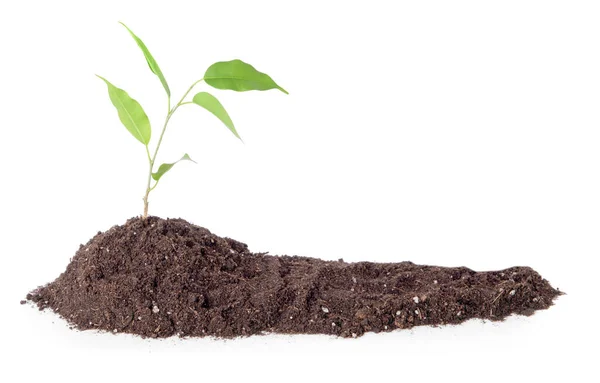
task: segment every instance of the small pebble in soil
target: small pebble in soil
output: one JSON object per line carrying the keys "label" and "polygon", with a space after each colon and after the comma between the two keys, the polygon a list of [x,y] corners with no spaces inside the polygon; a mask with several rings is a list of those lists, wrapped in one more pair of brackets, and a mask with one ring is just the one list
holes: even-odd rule
{"label": "small pebble in soil", "polygon": [[325,307],[322,307],[322,311],[325,313],[329,313],[329,309]]}
{"label": "small pebble in soil", "polygon": [[155,314],[159,313],[160,310],[159,309],[156,305],[154,307],[153,305],[152,312]]}
{"label": "small pebble in soil", "polygon": [[419,298],[420,297],[416,296],[412,298],[414,302],[418,304],[419,302]]}
{"label": "small pebble in soil", "polygon": [[438,284],[438,281],[436,280],[433,281],[434,284]]}
{"label": "small pebble in soil", "polygon": [[515,295],[516,291],[515,290],[511,290],[509,293],[510,297],[511,296]]}
{"label": "small pebble in soil", "polygon": [[401,315],[401,311],[399,309],[396,313],[396,316],[400,316]]}

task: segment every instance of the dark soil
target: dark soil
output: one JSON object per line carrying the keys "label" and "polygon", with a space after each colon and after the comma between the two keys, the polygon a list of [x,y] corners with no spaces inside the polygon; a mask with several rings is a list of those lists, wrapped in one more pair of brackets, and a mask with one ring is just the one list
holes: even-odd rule
{"label": "dark soil", "polygon": [[266,333],[302,334],[306,333],[331,334],[354,338],[368,332],[382,332],[422,325],[457,324],[472,318],[499,320],[511,314],[531,315],[535,310],[548,308],[560,293],[530,267],[515,267],[495,272],[476,272],[464,267],[452,268],[416,265],[410,262],[385,263],[329,261],[295,256],[273,256],[262,253],[251,253],[245,244],[211,234],[208,230],[179,219],[163,219],[151,217],[145,222],[137,217],[97,235],[78,250],[65,271],[55,281],[28,294],[27,299],[35,302],[40,309],[51,308],[78,329],[91,329],[138,334],[145,337],[202,336],[232,337]]}

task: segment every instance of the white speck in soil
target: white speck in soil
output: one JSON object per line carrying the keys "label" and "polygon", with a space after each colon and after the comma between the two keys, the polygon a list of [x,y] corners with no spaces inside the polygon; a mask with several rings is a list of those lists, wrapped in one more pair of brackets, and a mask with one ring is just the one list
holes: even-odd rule
{"label": "white speck in soil", "polygon": [[457,316],[461,316],[462,312],[460,311],[458,311]]}
{"label": "white speck in soil", "polygon": [[401,311],[399,309],[396,313],[396,316],[400,316],[401,315]]}
{"label": "white speck in soil", "polygon": [[133,235],[137,235],[137,233],[135,232],[133,232]]}
{"label": "white speck in soil", "polygon": [[534,297],[533,300],[533,302],[536,302],[540,299],[538,297]]}
{"label": "white speck in soil", "polygon": [[106,248],[106,251],[109,252],[109,248]]}
{"label": "white speck in soil", "polygon": [[420,297],[416,296],[412,298],[414,302],[418,304],[419,302],[419,298]]}
{"label": "white speck in soil", "polygon": [[332,323],[332,327],[335,327],[336,325],[333,321]]}
{"label": "white speck in soil", "polygon": [[138,320],[141,321],[142,319],[141,315],[140,317],[139,315]]}
{"label": "white speck in soil", "polygon": [[352,280],[355,285],[357,282],[356,276],[355,278],[353,275]]}
{"label": "white speck in soil", "polygon": [[357,336],[357,334],[355,333],[353,333],[351,334],[353,338],[356,338]]}
{"label": "white speck in soil", "polygon": [[290,320],[293,319],[292,315],[291,317],[290,315]]}
{"label": "white speck in soil", "polygon": [[436,280],[433,281],[434,284],[438,284],[438,281]]}
{"label": "white speck in soil", "polygon": [[152,312],[155,314],[159,313],[160,310],[159,310],[158,306],[155,305],[154,307],[153,305]]}
{"label": "white speck in soil", "polygon": [[387,330],[388,328],[387,324],[386,326],[385,324],[384,329]]}
{"label": "white speck in soil", "polygon": [[171,315],[172,314],[169,310],[167,313],[167,315]]}
{"label": "white speck in soil", "polygon": [[117,329],[113,329],[113,333],[117,333],[118,330]]}
{"label": "white speck in soil", "polygon": [[415,310],[415,314],[418,315],[419,315],[419,310],[417,310],[419,309]]}
{"label": "white speck in soil", "polygon": [[230,248],[230,253],[235,253],[235,250],[231,249]]}
{"label": "white speck in soil", "polygon": [[515,295],[516,291],[515,290],[511,290],[509,293],[510,297],[511,296]]}
{"label": "white speck in soil", "polygon": [[85,251],[87,252],[89,249],[90,248],[86,248]]}
{"label": "white speck in soil", "polygon": [[325,313],[329,313],[329,309],[325,307],[322,307],[322,311]]}

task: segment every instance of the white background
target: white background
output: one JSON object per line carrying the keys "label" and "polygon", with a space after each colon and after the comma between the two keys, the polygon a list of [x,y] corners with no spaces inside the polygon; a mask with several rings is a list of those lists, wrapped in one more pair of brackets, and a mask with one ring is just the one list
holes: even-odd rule
{"label": "white background", "polygon": [[[597,259],[600,254],[600,9],[597,1],[221,1],[3,1],[0,6],[0,135],[1,321],[3,361],[2,381],[52,381],[61,375],[62,382],[151,381],[322,381],[543,381],[550,378],[576,380],[593,371],[589,347],[598,343]],[[210,113],[188,105],[172,118],[159,158],[170,163],[187,151],[199,164],[181,164],[166,176],[151,197],[151,214],[185,219],[249,244],[251,250],[353,261],[402,261],[488,270],[530,265],[566,294],[552,308],[528,318],[512,317],[502,324],[473,321],[457,327],[415,329],[348,340],[319,336],[268,336],[229,341],[168,339],[163,341],[71,331],[59,317],[18,304],[28,291],[59,276],[78,247],[96,233],[141,213],[146,167],[144,148],[120,124],[97,72],[127,91],[143,105],[153,122],[154,144],[167,107],[164,91],[119,21],[124,21],[144,40],[162,68],[176,99],[214,62],[240,58],[272,76],[290,95],[275,91],[250,93],[212,92],[224,103],[246,144],[239,142]]]}

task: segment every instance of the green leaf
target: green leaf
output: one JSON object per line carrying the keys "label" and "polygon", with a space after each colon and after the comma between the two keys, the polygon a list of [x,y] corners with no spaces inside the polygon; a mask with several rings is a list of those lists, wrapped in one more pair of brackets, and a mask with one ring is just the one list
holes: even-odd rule
{"label": "green leaf", "polygon": [[241,92],[243,91],[256,90],[262,91],[272,89],[278,89],[288,95],[288,92],[274,82],[269,75],[258,71],[252,66],[240,60],[236,59],[231,61],[213,63],[207,70],[203,78],[207,84],[218,89],[226,89]]}
{"label": "green leaf", "polygon": [[142,51],[144,55],[149,67],[154,74],[158,77],[166,92],[169,97],[171,96],[170,89],[164,76],[157,63],[142,40],[131,31],[124,23],[121,22],[119,23],[125,27],[136,42],[139,47]]}
{"label": "green leaf", "polygon": [[128,95],[124,90],[116,87],[103,77],[96,75],[105,82],[108,87],[108,91],[111,102],[114,105],[118,112],[119,117],[122,123],[135,138],[145,145],[149,144],[151,137],[151,126],[148,117],[139,103]]}
{"label": "green leaf", "polygon": [[193,98],[193,102],[209,111],[225,124],[225,125],[235,136],[241,140],[241,138],[236,130],[232,121],[227,112],[219,101],[212,95],[206,92],[201,92],[196,94]]}
{"label": "green leaf", "polygon": [[167,172],[175,165],[181,161],[185,160],[190,161],[197,163],[191,159],[187,153],[181,158],[181,159],[173,163],[165,163],[161,165],[157,171],[158,172],[152,173],[152,178],[156,181],[158,182],[163,175]]}

